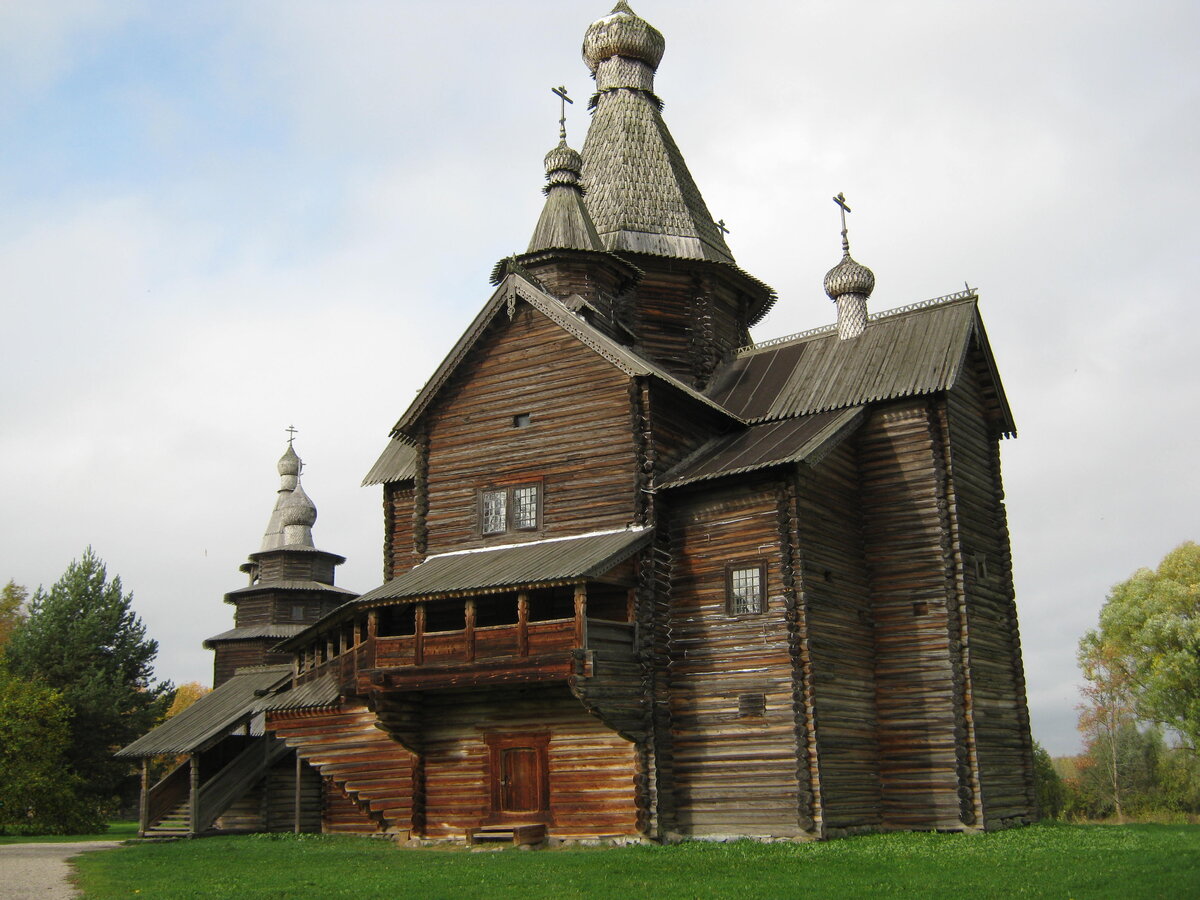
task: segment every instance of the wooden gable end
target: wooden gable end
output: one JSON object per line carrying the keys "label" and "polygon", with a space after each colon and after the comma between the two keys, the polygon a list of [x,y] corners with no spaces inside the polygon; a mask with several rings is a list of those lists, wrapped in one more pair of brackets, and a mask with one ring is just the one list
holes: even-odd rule
{"label": "wooden gable end", "polygon": [[[622,527],[634,520],[636,465],[629,376],[528,303],[517,303],[511,317],[501,309],[457,365],[421,417],[419,429],[426,456],[417,518],[423,508],[427,554]],[[489,490],[510,490],[536,484],[540,503],[536,526],[487,534],[482,519],[482,493]]]}

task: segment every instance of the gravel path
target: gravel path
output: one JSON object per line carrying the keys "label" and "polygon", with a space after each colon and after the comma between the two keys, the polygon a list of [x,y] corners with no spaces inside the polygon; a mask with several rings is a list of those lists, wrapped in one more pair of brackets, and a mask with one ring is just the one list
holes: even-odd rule
{"label": "gravel path", "polygon": [[0,897],[4,900],[69,900],[78,896],[78,891],[69,883],[70,867],[66,860],[82,852],[112,848],[120,845],[122,841],[89,841],[91,842],[11,844],[0,846]]}

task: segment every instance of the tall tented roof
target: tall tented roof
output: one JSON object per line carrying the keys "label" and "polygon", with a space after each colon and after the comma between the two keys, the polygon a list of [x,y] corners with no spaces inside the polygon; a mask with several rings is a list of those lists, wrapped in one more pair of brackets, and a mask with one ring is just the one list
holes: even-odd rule
{"label": "tall tented roof", "polygon": [[291,665],[241,668],[229,679],[177,715],[116,753],[117,757],[130,758],[194,752],[200,750],[236,726],[247,724],[259,711],[266,693],[280,686],[291,679]]}
{"label": "tall tented roof", "polygon": [[978,311],[976,293],[968,291],[871,316],[863,333],[851,341],[840,340],[835,326],[746,348],[718,374],[706,394],[748,423],[762,422],[910,396],[929,394],[953,388],[962,373],[973,341],[982,354],[991,375],[990,390],[1001,434],[1015,434],[1015,427]]}
{"label": "tall tented roof", "polygon": [[715,223],[660,112],[660,103],[653,90],[653,75],[663,51],[663,36],[637,16],[623,0],[609,14],[590,26],[585,37],[584,55],[596,81],[593,118],[582,150],[585,203],[604,246],[611,251],[629,251],[684,258],[734,263],[720,227]]}
{"label": "tall tented roof", "polygon": [[546,201],[526,253],[561,249],[595,251],[604,251],[604,247],[588,212],[580,186],[582,160],[579,154],[567,145],[564,137],[545,157],[546,176],[548,181],[546,189]]}

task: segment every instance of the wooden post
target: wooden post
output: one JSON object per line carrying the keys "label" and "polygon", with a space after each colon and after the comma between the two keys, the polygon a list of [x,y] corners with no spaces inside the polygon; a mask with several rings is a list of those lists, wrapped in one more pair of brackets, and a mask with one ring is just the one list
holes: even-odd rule
{"label": "wooden post", "polygon": [[189,836],[196,836],[199,817],[199,791],[200,781],[199,754],[193,752],[189,757],[190,786],[189,791]]}
{"label": "wooden post", "polygon": [[378,632],[378,610],[372,610],[368,613],[367,622],[367,638],[370,644],[367,654],[366,664],[368,668],[374,668],[376,664],[376,640]]}
{"label": "wooden post", "polygon": [[523,657],[529,656],[529,636],[528,629],[529,595],[528,591],[522,591],[517,594],[519,655]]}
{"label": "wooden post", "polygon": [[423,665],[424,661],[425,613],[425,603],[417,603],[415,611],[414,658],[414,665]]}
{"label": "wooden post", "polygon": [[575,618],[575,646],[579,649],[585,649],[587,645],[586,608],[586,584],[577,584],[575,588],[574,596]]}
{"label": "wooden post", "polygon": [[294,795],[294,833],[301,833],[302,811],[302,768],[303,762],[297,749],[295,752],[295,772]]}
{"label": "wooden post", "polygon": [[149,771],[150,757],[143,757],[141,773],[141,791],[139,803],[139,820],[138,837],[144,837],[149,824],[148,820],[149,812]]}
{"label": "wooden post", "polygon": [[464,636],[465,652],[466,662],[473,662],[475,658],[475,632],[476,608],[474,599],[467,599],[465,603],[465,615]]}

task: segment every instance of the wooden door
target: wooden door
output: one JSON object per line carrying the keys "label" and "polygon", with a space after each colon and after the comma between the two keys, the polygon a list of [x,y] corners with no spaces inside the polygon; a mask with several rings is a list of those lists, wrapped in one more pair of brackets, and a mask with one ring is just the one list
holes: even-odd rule
{"label": "wooden door", "polygon": [[492,808],[488,821],[492,823],[523,822],[548,822],[548,735],[493,735],[486,740],[489,746]]}
{"label": "wooden door", "polygon": [[514,747],[501,750],[501,811],[516,813],[538,812],[540,808],[540,777],[538,753],[536,749],[531,747]]}

